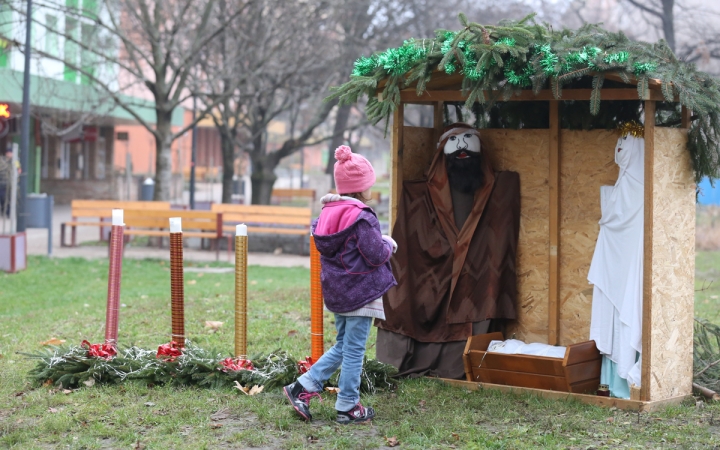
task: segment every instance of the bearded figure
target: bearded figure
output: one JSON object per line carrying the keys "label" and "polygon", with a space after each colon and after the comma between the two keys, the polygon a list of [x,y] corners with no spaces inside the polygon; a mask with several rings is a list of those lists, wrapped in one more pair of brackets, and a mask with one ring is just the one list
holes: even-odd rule
{"label": "bearded figure", "polygon": [[465,378],[462,356],[467,339],[471,335],[503,330],[506,321],[516,318],[517,285],[515,268],[520,212],[519,173],[506,171],[495,172],[484,154],[479,132],[467,124],[456,123],[448,127],[440,138],[436,154],[424,179],[405,182],[392,237],[398,244],[398,250],[391,260],[393,272],[399,284],[384,296],[385,320],[375,319],[378,328],[377,357],[380,361],[394,365],[403,376],[436,376],[446,378]]}

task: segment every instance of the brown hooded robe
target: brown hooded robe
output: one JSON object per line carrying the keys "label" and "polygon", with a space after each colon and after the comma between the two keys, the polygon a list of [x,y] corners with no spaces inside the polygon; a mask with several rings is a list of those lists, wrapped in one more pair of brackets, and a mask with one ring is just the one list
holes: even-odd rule
{"label": "brown hooded robe", "polygon": [[398,285],[390,290],[383,299],[386,321],[376,319],[375,324],[378,328],[377,358],[398,368],[401,375],[431,375],[450,378],[464,378],[462,354],[467,339],[470,335],[488,332],[491,319],[516,319],[515,302],[517,293],[515,265],[520,213],[519,173],[506,171],[494,173],[487,157],[483,155],[484,184],[475,191],[472,209],[460,230],[456,225],[442,141],[425,180],[405,182],[392,237],[398,242],[398,249],[391,262]]}

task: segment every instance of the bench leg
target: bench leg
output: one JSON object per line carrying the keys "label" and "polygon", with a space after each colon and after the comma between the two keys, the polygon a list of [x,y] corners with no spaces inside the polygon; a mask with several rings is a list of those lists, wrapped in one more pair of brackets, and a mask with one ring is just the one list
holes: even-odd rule
{"label": "bench leg", "polygon": [[76,247],[77,246],[76,237],[76,232],[77,228],[76,226],[72,226],[71,235],[71,243],[72,247]]}
{"label": "bench leg", "polygon": [[229,263],[231,260],[231,243],[232,243],[231,239],[231,235],[227,235],[227,259]]}
{"label": "bench leg", "polygon": [[63,222],[61,225],[60,241],[60,245],[61,247],[65,247],[65,225]]}
{"label": "bench leg", "polygon": [[219,238],[217,238],[213,240],[216,254],[216,261],[219,261]]}

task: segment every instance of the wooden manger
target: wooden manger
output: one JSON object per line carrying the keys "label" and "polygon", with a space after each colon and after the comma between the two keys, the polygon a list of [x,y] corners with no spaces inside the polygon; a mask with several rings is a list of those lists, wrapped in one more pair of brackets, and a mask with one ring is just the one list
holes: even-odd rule
{"label": "wooden manger", "polygon": [[[590,89],[564,89],[558,101],[548,89],[535,94],[526,89],[509,101],[549,101],[550,129],[484,129],[480,131],[486,153],[496,170],[510,170],[520,173],[521,193],[521,218],[517,257],[518,291],[517,306],[518,318],[507,331],[523,341],[569,346],[588,341],[593,287],[588,284],[587,276],[599,230],[601,185],[613,185],[619,173],[614,161],[614,149],[618,136],[616,132],[604,130],[574,131],[560,128],[559,102],[565,100],[590,100]],[[690,114],[683,106],[682,128],[655,128],[655,102],[663,100],[659,83],[651,80],[647,96],[640,98],[632,79],[627,88],[602,89],[602,101],[644,100],[645,115],[645,198],[642,357],[642,384],[639,400],[622,400],[576,394],[592,387],[581,383],[577,389],[566,386],[571,395],[583,401],[637,410],[649,409],[669,403],[676,403],[692,395],[695,201],[695,186],[689,153],[686,146]],[[421,178],[430,163],[443,128],[443,102],[465,101],[461,90],[462,76],[435,72],[421,96],[412,85],[400,91],[400,102],[394,112],[391,133],[391,178],[390,223],[394,227],[403,181]],[[433,105],[434,123],[432,128],[404,126],[405,104]],[[508,390],[497,384],[498,377],[483,376],[479,381],[447,381],[470,389],[489,387]],[[547,385],[526,387],[512,387],[513,391],[527,391],[553,397]],[[376,89],[379,97],[383,88],[382,80]],[[621,80],[606,72],[606,79]]]}

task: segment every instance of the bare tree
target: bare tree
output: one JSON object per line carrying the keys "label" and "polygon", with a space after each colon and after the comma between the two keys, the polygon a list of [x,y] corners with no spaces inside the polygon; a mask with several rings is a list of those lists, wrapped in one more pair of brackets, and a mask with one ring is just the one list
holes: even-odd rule
{"label": "bare tree", "polygon": [[[108,94],[118,106],[124,109],[155,136],[156,148],[156,171],[155,200],[168,200],[170,196],[171,172],[171,145],[226,96],[232,93],[231,89],[216,96],[193,122],[177,131],[172,130],[172,114],[193,95],[190,88],[200,53],[218,38],[222,31],[236,20],[251,1],[234,1],[223,17],[213,14],[217,7],[217,0],[103,0],[100,14],[93,14],[89,23],[87,11],[52,0],[36,3],[42,7],[56,10],[66,19],[66,25],[54,27],[33,17],[33,22],[62,38],[68,48],[77,48],[83,57],[51,54],[38,48],[32,50],[44,57],[59,61],[88,79],[95,88]],[[133,100],[127,93],[149,98],[155,113],[155,123],[148,121],[139,113],[139,109],[148,106],[146,102]],[[91,33],[79,33],[67,26],[69,19],[90,25]],[[96,68],[114,65],[119,70],[116,77],[101,76]],[[22,9],[10,1],[11,6],[22,15]]]}

